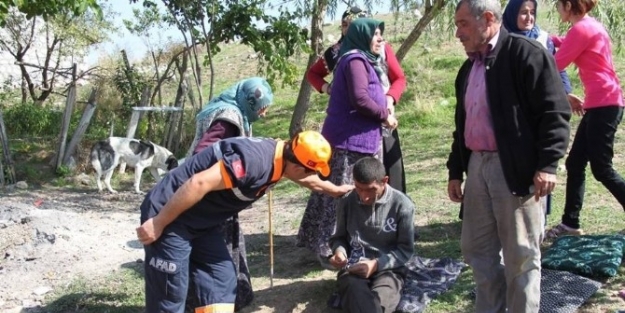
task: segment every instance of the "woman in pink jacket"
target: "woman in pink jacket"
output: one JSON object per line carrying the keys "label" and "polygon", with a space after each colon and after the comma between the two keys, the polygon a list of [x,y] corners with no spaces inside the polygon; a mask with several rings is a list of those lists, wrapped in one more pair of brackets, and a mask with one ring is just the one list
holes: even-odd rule
{"label": "woman in pink jacket", "polygon": [[612,44],[609,36],[603,25],[588,14],[595,6],[598,0],[558,0],[556,6],[562,21],[573,25],[563,38],[556,37],[552,38],[559,49],[555,55],[556,62],[559,70],[563,70],[572,63],[577,66],[584,91],[584,99],[569,93],[569,102],[574,113],[583,116],[578,127],[572,146],[566,161],[567,177],[565,205],[561,223],[549,230],[546,234],[547,238],[553,238],[566,234],[582,235],[579,217],[582,207],[585,189],[585,170],[588,162],[595,178],[605,186],[625,209],[625,180],[614,170],[612,162],[615,134],[623,115],[623,95],[619,80],[615,71],[612,58]]}

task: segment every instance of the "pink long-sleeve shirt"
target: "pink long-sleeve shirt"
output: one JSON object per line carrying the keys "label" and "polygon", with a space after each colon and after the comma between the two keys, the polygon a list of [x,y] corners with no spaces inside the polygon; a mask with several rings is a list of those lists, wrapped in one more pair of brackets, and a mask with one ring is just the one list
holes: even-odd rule
{"label": "pink long-sleeve shirt", "polygon": [[580,77],[584,90],[584,99],[583,108],[588,109],[609,106],[623,106],[623,94],[620,83],[615,71],[612,56],[612,45],[608,34],[603,25],[592,17],[586,16],[572,26],[565,37],[552,37],[555,46],[559,48],[555,55],[558,70],[563,70],[573,62],[578,68]]}

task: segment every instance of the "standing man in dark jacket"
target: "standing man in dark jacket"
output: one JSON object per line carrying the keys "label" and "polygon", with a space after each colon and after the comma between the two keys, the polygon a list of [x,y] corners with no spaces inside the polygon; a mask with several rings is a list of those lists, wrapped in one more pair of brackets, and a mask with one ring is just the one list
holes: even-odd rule
{"label": "standing man in dark jacket", "polygon": [[[502,12],[499,0],[461,0],[456,8],[455,19],[456,33],[469,57],[459,71],[455,85],[457,101],[452,148],[447,164],[449,172],[448,195],[452,201],[463,203],[464,209],[461,242],[461,249],[466,262],[472,267],[477,288],[475,312],[538,312],[540,295],[540,244],[544,226],[544,216],[538,201],[540,197],[551,193],[555,186],[558,161],[565,155],[570,131],[568,123],[571,111],[552,56],[535,40],[509,33],[501,25]],[[467,176],[463,194],[462,183],[465,172]],[[501,261],[500,250],[503,254],[505,268]]]}

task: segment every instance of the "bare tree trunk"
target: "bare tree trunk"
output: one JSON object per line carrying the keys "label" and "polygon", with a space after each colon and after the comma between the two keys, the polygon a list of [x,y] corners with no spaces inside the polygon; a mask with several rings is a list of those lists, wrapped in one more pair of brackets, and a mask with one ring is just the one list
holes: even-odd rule
{"label": "bare tree trunk", "polygon": [[192,32],[191,34],[192,48],[191,50],[193,54],[194,62],[194,66],[191,67],[192,72],[194,79],[195,85],[198,91],[198,96],[201,103],[203,100],[202,92],[201,67],[201,63],[199,62],[196,42],[198,42],[198,41],[193,34]]}
{"label": "bare tree trunk", "polygon": [[439,15],[441,11],[450,0],[425,0],[425,11],[422,18],[418,22],[400,47],[396,52],[396,56],[399,62],[401,62],[407,54],[408,52],[417,41],[425,29],[435,17]]}
{"label": "bare tree trunk", "polygon": [[[129,62],[126,51],[125,50],[121,50],[122,58],[124,65],[124,72],[128,81],[128,83],[130,86],[130,90],[133,91],[135,90],[135,83],[131,74],[132,69]],[[128,110],[128,112],[132,112],[132,107],[136,105],[136,103],[128,104],[127,102],[125,105],[130,107],[126,107],[124,108]],[[136,99],[132,99],[132,101],[136,101]]]}
{"label": "bare tree trunk", "polygon": [[[316,2],[311,21],[311,47],[313,52],[309,57],[306,69],[309,69],[314,63],[322,52],[323,33],[322,28],[328,5],[328,0],[317,0]],[[300,89],[292,117],[289,129],[289,133],[291,137],[303,129],[303,126],[310,103],[310,98],[312,91],[312,87],[306,79],[306,72],[302,80]]]}
{"label": "bare tree trunk", "polygon": [[[154,51],[151,51],[151,55],[153,59],[155,69],[156,77],[156,81],[157,81],[161,78],[159,67],[159,63]],[[160,107],[161,104],[162,106],[162,97],[160,85],[159,85],[157,89],[156,88],[155,93],[157,93],[158,100],[157,101]],[[159,52],[159,56],[162,56],[161,52]],[[153,105],[153,99],[152,97],[151,102]]]}
{"label": "bare tree trunk", "polygon": [[191,47],[185,46],[185,48],[180,50],[174,55],[172,57],[167,66],[165,70],[158,79],[154,90],[150,99],[150,103],[154,103],[154,100],[157,94],[160,90],[162,85],[165,81],[172,67],[175,63],[177,59],[181,54],[185,53],[191,49]]}
{"label": "bare tree trunk", "polygon": [[[206,52],[208,58],[210,69],[210,78],[209,93],[209,97],[207,102],[213,98],[214,86],[214,65],[212,55],[210,40],[212,36],[213,23],[214,19],[210,17],[211,31],[212,32],[208,33],[204,24],[202,22],[202,29],[205,39]],[[200,100],[200,105],[196,113],[197,113],[201,110],[204,103]],[[215,12],[213,11],[211,16],[213,16]],[[214,9],[214,5],[211,7]]]}
{"label": "bare tree trunk", "polygon": [[[22,77],[22,89],[23,87],[22,93],[23,97],[27,92],[30,97],[35,104],[41,104],[37,102],[37,97],[35,91],[35,86],[27,70],[25,65],[23,65],[23,55],[18,55],[17,62],[19,62],[19,66]],[[22,97],[23,103],[26,103],[26,98]]]}
{"label": "bare tree trunk", "polygon": [[25,78],[23,77],[22,76],[21,83],[21,103],[24,104],[26,103],[28,98],[27,87],[27,82]]}
{"label": "bare tree trunk", "polygon": [[[193,88],[189,88],[187,94],[192,107],[194,111],[197,105],[194,92],[193,93]],[[188,86],[191,86],[188,76],[186,78],[186,82]],[[201,105],[200,106],[201,108]]]}
{"label": "bare tree trunk", "polygon": [[[189,88],[186,83],[186,73],[188,66],[189,56],[189,52],[183,54],[182,64],[178,64],[178,60],[176,62],[179,74],[179,83],[174,105],[176,107],[182,108],[185,100],[187,96],[188,88]],[[174,146],[174,135],[177,129],[179,114],[171,114],[170,124],[168,122],[168,130],[166,134],[166,140],[164,146],[169,149],[172,153],[176,154],[178,149],[179,148]]]}

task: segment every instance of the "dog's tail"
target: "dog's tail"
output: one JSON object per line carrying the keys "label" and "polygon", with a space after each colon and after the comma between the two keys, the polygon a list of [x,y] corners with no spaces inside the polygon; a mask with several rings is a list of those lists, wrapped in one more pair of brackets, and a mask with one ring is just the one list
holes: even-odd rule
{"label": "dog's tail", "polygon": [[102,140],[95,143],[91,150],[90,156],[90,160],[93,167],[98,173],[106,172],[108,170],[113,166],[114,158],[114,151],[108,140]]}

